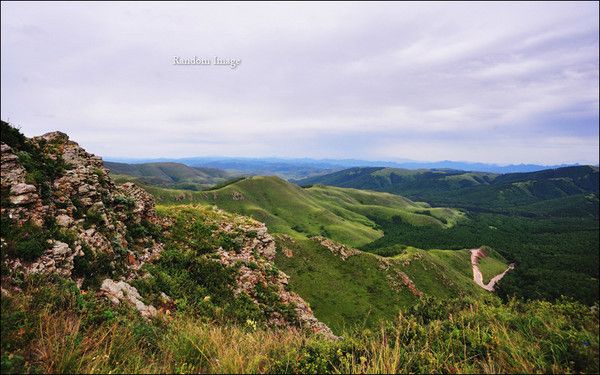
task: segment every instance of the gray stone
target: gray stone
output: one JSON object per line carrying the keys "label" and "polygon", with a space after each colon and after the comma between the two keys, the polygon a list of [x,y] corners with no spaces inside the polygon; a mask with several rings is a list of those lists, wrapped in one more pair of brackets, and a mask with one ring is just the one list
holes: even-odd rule
{"label": "gray stone", "polygon": [[65,214],[62,214],[56,217],[56,222],[59,226],[66,227],[70,226],[73,222],[73,219],[69,216]]}
{"label": "gray stone", "polygon": [[154,306],[145,304],[141,301],[141,297],[136,288],[123,281],[116,282],[110,279],[105,279],[102,283],[100,290],[105,295],[115,304],[119,304],[123,299],[133,305],[140,313],[143,317],[149,318],[157,315],[157,311]]}
{"label": "gray stone", "polygon": [[19,195],[38,192],[35,186],[30,184],[20,183],[17,184],[12,186],[9,192],[13,195]]}

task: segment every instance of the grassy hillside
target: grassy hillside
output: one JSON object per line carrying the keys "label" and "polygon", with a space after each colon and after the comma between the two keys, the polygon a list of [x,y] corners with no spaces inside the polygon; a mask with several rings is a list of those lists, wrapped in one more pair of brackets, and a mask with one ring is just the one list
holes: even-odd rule
{"label": "grassy hillside", "polygon": [[[1,239],[2,291],[0,318],[0,373],[28,373],[502,373],[598,373],[598,310],[563,298],[555,302],[514,300],[505,301],[475,286],[471,280],[468,250],[422,250],[393,241],[384,247],[387,257],[355,250],[322,237],[307,239],[306,233],[291,230],[294,236],[279,234],[274,242],[261,223],[202,204],[167,204],[155,208],[151,198],[136,188],[126,196],[119,195],[101,167],[91,172],[85,163],[75,167],[30,141],[2,121],[2,141],[20,152],[15,158],[3,147],[3,171],[14,172],[16,158],[25,162],[28,182],[36,182],[46,207],[59,205],[60,184],[52,183],[68,169],[80,172],[82,186],[112,188],[90,198],[77,189],[66,197],[89,198],[92,205],[109,207],[102,218],[88,211],[82,217],[73,215],[82,232],[62,227],[51,214],[38,223],[20,223],[7,187],[3,186]],[[356,218],[360,225],[378,224],[387,237],[418,241],[418,234],[434,235],[428,239],[456,239],[456,231],[472,221],[451,209],[436,209],[388,194],[318,187],[303,190],[274,179],[251,179],[222,185],[211,192],[202,193],[152,188],[159,200],[166,202],[205,201],[210,193],[213,201],[247,203],[243,209],[265,206],[270,212],[287,203],[301,223],[316,225],[319,221],[301,210],[315,209],[344,225]],[[480,262],[486,280],[507,265],[498,253],[485,249],[492,256]],[[318,317],[330,323],[341,337],[335,338],[291,289],[307,295]],[[50,151],[85,155],[76,144],[51,143]],[[120,280],[120,292],[98,287],[100,281]],[[98,249],[102,233],[110,234],[114,247]],[[402,237],[385,225],[389,223],[412,228]],[[45,269],[28,268],[32,259],[48,261]],[[59,241],[50,254],[44,247],[51,237]],[[155,250],[136,257],[138,246]],[[107,220],[115,212],[123,213],[119,222]],[[490,228],[505,229],[500,223],[483,222]],[[63,209],[59,212],[79,212],[79,205]],[[535,228],[526,227],[523,232],[535,237]],[[95,237],[89,245],[79,233]],[[113,231],[119,225],[126,226],[127,232]],[[37,211],[39,207],[26,206],[20,210]],[[280,219],[287,224],[293,214]],[[293,275],[290,281],[280,268]],[[66,259],[70,249],[74,257]]]}
{"label": "grassy hillside", "polygon": [[[413,227],[433,227],[444,230],[464,220],[463,213],[447,208],[435,208],[393,194],[320,186],[314,186],[304,189],[278,178],[254,176],[210,191],[200,192],[185,192],[155,188],[153,192],[161,204],[201,203],[215,205],[227,211],[250,216],[267,224],[271,232],[277,233],[278,249],[275,265],[290,275],[290,286],[311,304],[316,316],[337,331],[355,327],[376,327],[380,322],[392,320],[403,307],[416,304],[421,294],[443,298],[465,295],[482,296],[489,293],[473,284],[469,250],[451,251],[438,250],[429,252],[415,248],[403,248],[400,255],[386,258],[379,255],[347,248],[352,255],[345,259],[311,236],[322,236],[352,247],[363,246],[382,238],[383,233],[374,220],[385,222],[399,216]],[[502,271],[508,266],[501,256],[494,263]],[[415,286],[413,292],[406,284],[403,275]],[[493,267],[484,269],[492,276]],[[393,256],[399,253],[388,250]]]}
{"label": "grassy hillside", "polygon": [[427,201],[432,204],[459,207],[466,212],[465,219],[446,229],[433,226],[416,227],[400,215],[389,218],[370,216],[384,230],[384,236],[361,248],[366,251],[389,256],[402,253],[406,247],[458,249],[477,247],[483,244],[491,246],[518,266],[500,283],[500,291],[506,295],[516,295],[528,298],[559,298],[562,294],[592,304],[598,300],[599,239],[598,234],[599,203],[598,194],[598,167],[580,166],[554,169],[528,173],[514,173],[501,175],[444,170],[404,170],[388,168],[355,168],[302,181],[306,183],[319,183],[389,192]]}
{"label": "grassy hillside", "polygon": [[[253,177],[210,192],[187,192],[154,188],[149,189],[161,203],[192,202],[214,204],[227,210],[251,216],[266,223],[272,231],[291,235],[295,238],[304,238],[315,235],[322,235],[382,256],[393,256],[404,253],[408,246],[424,249],[465,249],[488,245],[498,251],[511,262],[517,263],[516,270],[509,272],[500,285],[500,293],[530,298],[556,298],[565,295],[590,304],[598,300],[598,220],[573,217],[579,209],[591,210],[590,205],[598,205],[595,194],[568,196],[521,206],[521,210],[530,210],[533,217],[471,212],[465,215],[458,210],[428,207],[426,203],[416,203],[397,195],[352,189],[320,186],[316,185],[303,189],[276,178],[264,177]],[[555,217],[539,217],[541,212]]]}
{"label": "grassy hillside", "polygon": [[[357,251],[345,259],[314,240],[306,239],[296,239],[286,236],[277,236],[278,250],[275,262],[280,269],[290,275],[290,287],[309,302],[316,316],[337,332],[365,327],[373,328],[385,321],[391,321],[403,307],[415,305],[419,300],[419,294],[441,298],[451,298],[459,296],[483,297],[489,293],[473,284],[469,250],[436,250],[426,251],[410,247],[401,255],[390,258],[386,258],[365,252]],[[490,278],[505,270],[508,264],[499,256],[495,258],[486,258],[487,266],[482,271],[485,277]],[[412,292],[403,279],[403,274],[407,276],[416,288]]]}
{"label": "grassy hillside", "polygon": [[581,202],[588,202],[561,213],[573,216],[585,215],[598,218],[598,169],[591,166],[577,166],[527,173],[515,173],[500,175],[488,173],[479,173],[448,170],[409,170],[389,168],[352,168],[327,175],[310,178],[298,181],[301,185],[319,184],[387,192],[401,195],[417,200],[421,200],[437,205],[447,205],[481,211],[511,212],[544,215],[552,214],[542,207],[536,207],[535,204],[550,199],[577,199]]}
{"label": "grassy hillside", "polygon": [[599,241],[597,221],[591,219],[571,218],[530,218],[491,214],[471,213],[463,220],[451,228],[444,229],[427,226],[417,228],[397,217],[389,221],[378,221],[385,234],[382,238],[362,247],[366,251],[381,253],[382,249],[390,256],[402,252],[406,245],[427,249],[434,248],[454,249],[473,248],[483,244],[493,247],[511,262],[516,262],[517,267],[506,276],[500,284],[500,290],[509,295],[517,295],[528,298],[538,298],[553,299],[565,295],[592,304],[598,300],[598,272],[599,262],[598,245]]}
{"label": "grassy hillside", "polygon": [[383,233],[371,218],[378,217],[384,220],[398,214],[412,224],[417,226],[430,225],[441,227],[449,227],[461,219],[462,214],[456,210],[445,208],[431,208],[426,204],[413,202],[405,198],[390,194],[316,186],[304,189],[276,177],[253,176],[227,185],[219,189],[203,192],[189,192],[152,188],[148,189],[157,199],[158,203],[204,203],[216,205],[226,210],[249,216],[266,223],[273,232],[284,233],[300,238],[321,235],[351,246],[361,246],[381,237]]}
{"label": "grassy hillside", "polygon": [[164,162],[133,164],[110,162],[104,162],[105,166],[111,171],[111,175],[124,179],[142,182],[142,183],[180,189],[199,190],[224,182],[236,175],[225,171],[213,168],[190,167],[184,164],[169,162]]}

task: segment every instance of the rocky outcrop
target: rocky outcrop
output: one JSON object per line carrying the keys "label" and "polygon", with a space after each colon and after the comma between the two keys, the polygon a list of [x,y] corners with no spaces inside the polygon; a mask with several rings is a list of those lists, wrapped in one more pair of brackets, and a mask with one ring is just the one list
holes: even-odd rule
{"label": "rocky outcrop", "polygon": [[45,252],[42,256],[31,264],[30,268],[30,272],[54,272],[66,277],[70,277],[74,266],[74,258],[77,256],[82,256],[83,254],[81,245],[78,245],[73,249],[66,243],[58,241],[53,241],[52,247]]}
{"label": "rocky outcrop", "polygon": [[132,218],[138,224],[145,221],[150,223],[157,224],[161,223],[156,215],[154,198],[143,189],[131,182],[127,182],[119,186],[118,189],[124,196],[133,199],[133,207],[132,211],[133,215]]}
{"label": "rocky outcrop", "polygon": [[[227,231],[240,230],[248,234],[242,247],[239,251],[226,251],[222,249],[218,249],[219,262],[228,267],[240,266],[237,272],[235,294],[246,293],[258,304],[257,291],[257,285],[274,288],[280,302],[285,305],[292,305],[296,314],[299,326],[312,332],[324,335],[329,338],[336,338],[330,328],[316,318],[308,304],[297,294],[290,291],[288,287],[289,277],[283,272],[276,269],[272,263],[276,254],[276,244],[273,238],[268,232],[266,226],[259,222],[252,221],[248,223],[237,225],[226,225],[220,229]],[[289,322],[280,314],[274,313],[270,318],[271,325],[278,326],[289,326]]]}
{"label": "rocky outcrop", "polygon": [[[80,288],[84,286],[87,276],[101,283],[99,293],[116,304],[125,303],[133,305],[145,318],[157,316],[157,309],[143,300],[136,288],[127,282],[143,274],[142,265],[159,257],[163,249],[156,233],[172,234],[170,220],[157,217],[153,196],[134,184],[129,182],[118,186],[114,184],[100,158],[88,153],[64,133],[54,132],[28,140],[25,148],[14,150],[8,145],[1,143],[1,157],[2,215],[8,217],[13,234],[24,228],[37,228],[27,241],[36,241],[36,251],[17,249],[17,244],[23,245],[22,238],[1,238],[2,249],[7,248],[10,255],[5,261],[11,272],[20,271],[27,273],[56,273],[75,280]],[[274,326],[294,328],[299,327],[334,338],[330,329],[316,319],[309,305],[298,295],[289,290],[287,275],[276,268],[273,263],[276,253],[276,244],[263,223],[215,209],[216,229],[212,222],[207,236],[217,237],[223,234],[228,238],[243,239],[241,246],[213,248],[207,258],[235,271],[235,283],[231,286],[235,295],[245,294],[267,312],[269,323]],[[159,308],[169,311],[176,308],[175,302],[161,292]],[[345,259],[351,251],[345,248],[336,250]],[[181,245],[185,248],[193,238],[186,238]],[[245,199],[238,192],[232,199]],[[148,297],[158,304],[156,295]],[[102,275],[95,272],[101,268]],[[15,143],[15,148],[24,146]]]}
{"label": "rocky outcrop", "polygon": [[[62,132],[53,132],[28,140],[27,150],[13,150],[8,144],[1,144],[1,156],[0,163],[2,192],[8,194],[8,199],[3,199],[2,214],[7,216],[17,228],[27,223],[48,231],[57,232],[48,225],[56,225],[62,234],[71,239],[70,243],[61,242],[56,238],[50,238],[46,250],[39,258],[29,262],[13,261],[10,265],[17,266],[26,272],[55,272],[65,276],[71,276],[75,258],[89,252],[96,254],[106,254],[113,258],[115,263],[124,263],[122,277],[129,277],[145,262],[156,256],[162,249],[162,245],[147,235],[139,236],[139,226],[161,224],[154,209],[154,200],[148,193],[131,183],[117,186],[111,180],[101,158],[87,152]],[[26,160],[36,160],[48,163],[34,166]],[[47,173],[49,168],[54,168],[54,174]],[[40,183],[40,175],[48,179]]]}
{"label": "rocky outcrop", "polygon": [[338,256],[343,260],[345,260],[350,257],[359,254],[359,251],[321,236],[316,236],[311,238],[313,240],[319,243],[324,247],[331,251],[334,254]]}
{"label": "rocky outcrop", "polygon": [[7,215],[10,219],[14,220],[20,225],[28,221],[38,225],[42,225],[44,217],[49,209],[43,205],[35,185],[27,183],[27,172],[10,146],[3,143],[0,146],[1,155],[0,158],[0,185],[2,189],[2,194],[8,194],[8,200],[12,206],[11,208],[2,207],[2,210],[7,210]]}
{"label": "rocky outcrop", "polygon": [[242,194],[236,191],[235,190],[232,194],[232,198],[235,202],[236,201],[244,200],[245,198]]}

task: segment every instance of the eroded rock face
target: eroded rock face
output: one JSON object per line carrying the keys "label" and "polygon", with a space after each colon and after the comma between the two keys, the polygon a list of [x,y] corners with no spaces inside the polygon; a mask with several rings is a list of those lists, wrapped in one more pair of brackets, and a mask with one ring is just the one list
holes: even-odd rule
{"label": "eroded rock face", "polygon": [[8,194],[8,201],[14,206],[9,208],[3,206],[1,210],[7,210],[8,216],[16,221],[19,225],[25,222],[30,221],[38,225],[43,225],[43,218],[47,213],[47,208],[43,205],[39,195],[35,186],[26,182],[27,172],[10,146],[3,143],[0,146],[1,155],[0,158],[0,184],[2,188],[2,194]]}
{"label": "eroded rock face", "polygon": [[[79,288],[84,284],[85,274],[77,273],[76,266],[79,260],[103,254],[101,266],[111,265],[113,274],[102,282],[100,292],[116,304],[123,302],[133,305],[145,317],[154,317],[158,313],[154,306],[145,304],[138,291],[126,282],[144,273],[140,269],[143,264],[159,257],[164,245],[145,233],[150,225],[166,231],[172,224],[166,219],[161,219],[156,215],[153,197],[131,182],[118,186],[112,182],[100,158],[88,153],[64,133],[54,132],[30,139],[32,146],[49,159],[64,162],[65,167],[44,184],[45,190],[31,182],[31,171],[26,170],[17,153],[5,144],[1,144],[2,155],[0,161],[2,193],[9,195],[6,201],[3,196],[1,209],[17,228],[32,224],[44,229],[53,228],[53,233],[62,233],[60,238],[49,238],[45,252],[31,262],[12,256],[7,262],[8,268],[25,272],[54,273],[75,279]],[[240,231],[245,233],[243,246],[239,251],[215,249],[217,262],[237,270],[234,294],[245,293],[259,305],[256,286],[260,285],[275,293],[280,304],[291,305],[297,316],[296,322],[276,311],[268,317],[274,326],[304,328],[331,338],[336,338],[329,328],[317,320],[307,303],[288,288],[288,276],[274,267],[273,263],[276,253],[276,244],[264,224],[237,216],[239,222],[221,212],[225,218],[218,229],[223,232]],[[176,308],[168,296],[162,295],[163,304]],[[4,248],[6,241],[0,238],[0,243]],[[235,199],[244,199],[241,194]]]}
{"label": "eroded rock face", "polygon": [[[309,306],[299,295],[289,290],[288,286],[289,278],[287,274],[275,268],[272,263],[276,254],[276,243],[264,224],[259,222],[255,222],[237,228],[249,233],[253,233],[253,236],[247,236],[241,251],[226,251],[219,249],[218,253],[220,263],[226,266],[233,266],[237,264],[242,264],[237,273],[235,294],[246,293],[258,304],[256,289],[258,284],[275,289],[281,303],[293,305],[300,327],[332,339],[337,338],[328,326],[318,320]],[[289,322],[283,317],[276,313],[270,317],[270,323],[275,326],[289,326]],[[233,230],[233,227],[225,227],[224,230]]]}
{"label": "eroded rock face", "polygon": [[36,272],[49,273],[51,272],[60,274],[61,276],[70,277],[74,266],[74,257],[84,255],[79,244],[73,249],[66,243],[58,241],[53,241],[51,248],[45,252],[42,256],[32,263],[29,268],[29,272]]}
{"label": "eroded rock face", "polygon": [[73,270],[74,258],[89,250],[95,254],[103,253],[111,257],[127,251],[127,259],[120,260],[131,266],[124,268],[130,275],[140,268],[143,263],[153,258],[162,250],[162,246],[149,236],[142,238],[132,238],[131,227],[149,224],[159,225],[160,221],[156,215],[153,197],[132,183],[117,186],[111,180],[101,158],[87,152],[62,132],[53,132],[29,140],[34,151],[51,160],[63,162],[64,168],[53,180],[44,182],[48,185],[43,199],[41,192],[42,186],[36,186],[28,176],[37,171],[27,171],[16,151],[6,144],[1,144],[1,183],[3,194],[8,193],[8,204],[3,204],[2,213],[12,219],[15,226],[21,226],[27,223],[46,228],[52,221],[73,239],[72,243],[64,244],[69,250],[62,245],[51,244],[41,257],[32,262],[13,262],[28,272],[56,272],[68,277]]}

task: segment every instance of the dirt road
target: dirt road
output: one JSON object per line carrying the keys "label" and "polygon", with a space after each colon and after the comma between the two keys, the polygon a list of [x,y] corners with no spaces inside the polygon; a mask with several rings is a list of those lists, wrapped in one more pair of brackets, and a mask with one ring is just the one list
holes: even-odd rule
{"label": "dirt road", "polygon": [[488,284],[483,284],[483,276],[479,268],[479,259],[483,258],[487,256],[481,249],[471,249],[471,261],[473,273],[473,279],[477,285],[486,290],[493,292],[495,284],[504,277],[505,274],[510,270],[514,268],[514,264],[510,264],[508,268],[503,272],[493,277]]}

